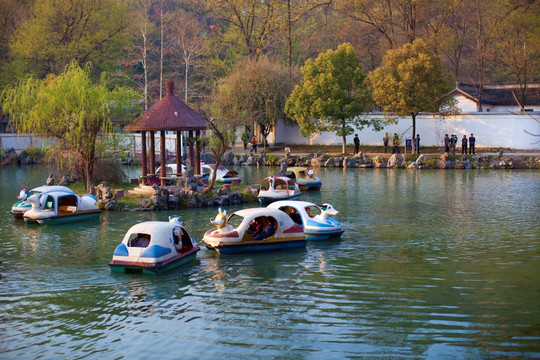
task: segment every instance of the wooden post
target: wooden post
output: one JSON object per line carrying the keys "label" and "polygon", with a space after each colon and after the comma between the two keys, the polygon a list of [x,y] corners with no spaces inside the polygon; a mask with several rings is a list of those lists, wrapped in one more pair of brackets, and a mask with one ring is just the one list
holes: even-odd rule
{"label": "wooden post", "polygon": [[150,173],[155,175],[156,166],[155,165],[155,135],[154,131],[151,131],[150,134],[150,145],[151,149],[150,156]]}
{"label": "wooden post", "polygon": [[182,162],[181,135],[181,131],[177,131],[176,146],[176,159],[177,171],[176,175],[181,177],[182,173]]}
{"label": "wooden post", "polygon": [[200,135],[200,130],[196,130],[196,139],[197,137],[196,144],[195,152],[196,156],[196,174],[200,175],[201,173],[200,154],[200,139],[199,141]]}
{"label": "wooden post", "polygon": [[193,131],[190,130],[188,134],[189,141],[188,139],[188,150],[191,167],[195,170],[196,166],[194,162],[193,145]]}
{"label": "wooden post", "polygon": [[165,180],[166,174],[166,164],[165,143],[165,132],[163,129],[161,132],[160,156],[161,162],[160,176],[161,180],[161,186],[165,186],[166,184],[166,178]]}
{"label": "wooden post", "polygon": [[142,131],[141,133],[142,151],[142,181],[143,185],[147,185],[148,184],[147,177],[148,173],[147,164],[147,157],[146,136],[146,131]]}

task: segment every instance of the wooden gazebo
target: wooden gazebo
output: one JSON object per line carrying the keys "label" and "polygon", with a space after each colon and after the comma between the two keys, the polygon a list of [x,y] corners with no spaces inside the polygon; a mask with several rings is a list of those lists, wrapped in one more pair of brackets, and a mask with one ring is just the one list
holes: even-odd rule
{"label": "wooden gazebo", "polygon": [[[159,131],[161,139],[160,150],[161,169],[160,173],[161,185],[164,186],[166,178],[165,137],[165,131],[177,131],[176,144],[176,156],[177,176],[181,176],[182,170],[181,143],[181,131],[188,131],[188,151],[190,162],[194,168],[196,174],[201,174],[200,165],[200,131],[206,129],[206,122],[203,117],[188,106],[181,100],[174,95],[174,82],[166,81],[166,95],[158,102],[141,116],[125,127],[126,130],[133,131],[141,131],[142,153],[142,183],[148,186],[148,176],[155,174],[156,167],[155,160],[155,132]],[[150,132],[150,173],[148,172],[147,163],[146,131]],[[195,143],[195,155],[194,152],[194,138],[196,139]]]}

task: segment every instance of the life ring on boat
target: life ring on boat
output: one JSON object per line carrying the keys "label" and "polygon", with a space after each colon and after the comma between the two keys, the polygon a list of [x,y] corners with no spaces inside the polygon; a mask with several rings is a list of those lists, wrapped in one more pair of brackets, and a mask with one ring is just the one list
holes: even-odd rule
{"label": "life ring on boat", "polygon": [[309,177],[313,177],[314,173],[315,172],[311,169],[309,169],[307,170],[307,174]]}

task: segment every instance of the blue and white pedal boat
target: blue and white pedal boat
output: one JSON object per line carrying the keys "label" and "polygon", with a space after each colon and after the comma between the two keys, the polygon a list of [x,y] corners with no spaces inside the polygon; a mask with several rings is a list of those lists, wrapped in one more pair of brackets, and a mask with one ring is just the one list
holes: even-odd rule
{"label": "blue and white pedal boat", "polygon": [[115,249],[112,260],[109,265],[112,272],[134,272],[150,274],[156,274],[171,270],[179,266],[195,259],[197,253],[200,249],[194,238],[190,236],[188,232],[183,225],[179,217],[170,217],[169,222],[163,221],[150,221],[139,223],[133,226],[128,230],[120,244]]}
{"label": "blue and white pedal boat", "polygon": [[63,186],[54,186],[42,185],[44,186],[37,187],[30,190],[26,187],[21,186],[19,195],[17,197],[18,201],[13,205],[10,212],[14,217],[16,219],[23,219],[23,214],[32,208],[32,204],[28,200],[29,197],[35,194],[41,194],[54,191],[58,192],[62,192],[70,194],[74,194],[73,190],[67,187]]}
{"label": "blue and white pedal boat", "polygon": [[320,205],[305,201],[275,201],[266,207],[281,210],[286,213],[297,223],[303,226],[305,235],[307,240],[326,240],[334,238],[340,238],[344,231],[341,226],[340,222],[330,217],[330,215],[334,216],[339,213],[333,206],[327,203]]}
{"label": "blue and white pedal boat", "polygon": [[28,197],[27,201],[31,203],[31,209],[23,213],[23,219],[28,223],[36,222],[41,225],[50,224],[60,224],[86,220],[99,217],[102,211],[97,205],[97,198],[91,194],[87,194],[80,196],[70,191],[61,189],[40,193],[36,193]]}

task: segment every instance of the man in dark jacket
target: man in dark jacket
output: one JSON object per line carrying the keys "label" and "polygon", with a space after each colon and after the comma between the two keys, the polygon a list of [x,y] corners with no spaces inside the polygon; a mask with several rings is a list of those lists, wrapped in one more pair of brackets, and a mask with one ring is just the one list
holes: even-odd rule
{"label": "man in dark jacket", "polygon": [[475,154],[475,138],[472,132],[469,138],[469,154]]}
{"label": "man in dark jacket", "polygon": [[463,135],[462,140],[462,144],[461,151],[462,155],[466,155],[467,153],[467,139],[466,135]]}
{"label": "man in dark jacket", "polygon": [[360,142],[358,136],[358,134],[355,134],[354,141],[355,151],[354,149],[354,154],[358,154],[359,150]]}

